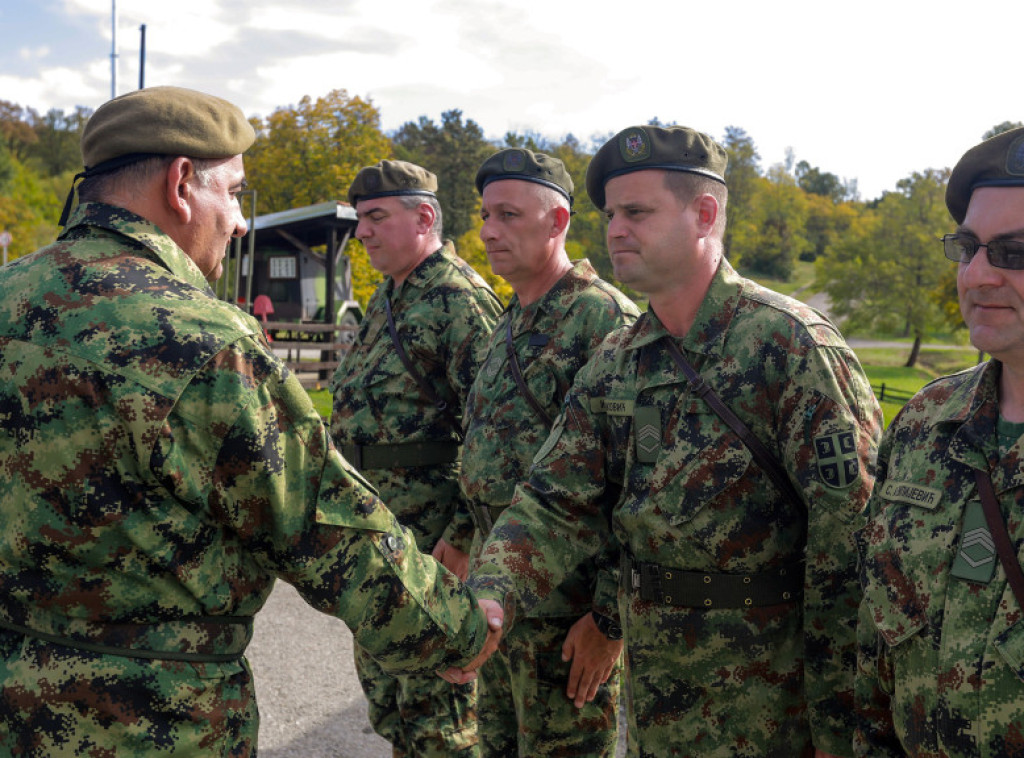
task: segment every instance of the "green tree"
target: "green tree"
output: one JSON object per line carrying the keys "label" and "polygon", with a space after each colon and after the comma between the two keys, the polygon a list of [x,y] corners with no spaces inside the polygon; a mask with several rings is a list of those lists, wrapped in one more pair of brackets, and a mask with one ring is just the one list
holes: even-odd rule
{"label": "green tree", "polygon": [[39,139],[31,126],[38,118],[38,114],[30,108],[25,108],[9,101],[0,100],[0,136],[12,158],[23,161],[28,157],[30,148]]}
{"label": "green tree", "polygon": [[808,193],[822,196],[831,199],[833,203],[839,203],[853,198],[850,192],[850,186],[836,175],[830,172],[823,171],[817,167],[812,167],[806,160],[802,160],[795,165],[795,176],[799,187]]}
{"label": "green tree", "polygon": [[[380,113],[370,100],[350,96],[345,89],[336,89],[315,100],[307,95],[295,106],[278,108],[265,119],[255,118],[250,120],[257,134],[256,141],[245,157],[248,183],[257,191],[258,213],[263,214],[324,202],[346,200],[348,188],[361,168],[393,157],[392,145],[380,127]],[[345,248],[350,260],[354,295],[364,306],[382,276],[372,268],[362,244],[352,239]]]}
{"label": "green tree", "polygon": [[806,228],[809,215],[809,204],[806,193],[797,186],[794,178],[780,165],[770,169],[767,177],[757,177],[752,184],[742,215],[731,214],[734,230],[729,251],[735,265],[739,266],[745,273],[785,280],[790,278],[797,258],[813,249],[813,244],[807,239]]}
{"label": "green tree", "polygon": [[0,143],[0,196],[4,195],[13,177],[15,170],[14,160],[11,156],[6,144]]}
{"label": "green tree", "polygon": [[[586,172],[593,155],[571,133],[559,144],[551,146],[548,152],[563,161],[574,182],[574,204],[566,246],[569,257],[574,260],[588,258],[602,278],[610,282],[614,281],[612,268],[606,245],[606,221],[603,211],[594,205],[585,189]],[[635,293],[627,292],[631,296],[635,297]]]}
{"label": "green tree", "polygon": [[345,90],[337,89],[320,98],[303,97],[297,106],[279,108],[264,119],[250,119],[258,138],[245,157],[248,183],[257,190],[258,212],[262,214],[334,200],[345,200],[349,186],[360,168],[393,157],[392,146],[380,127],[380,113],[371,101],[349,96]]}
{"label": "green tree", "polygon": [[744,249],[749,249],[749,245],[737,240],[749,240],[756,231],[753,226],[751,207],[754,195],[759,190],[758,181],[761,177],[760,157],[753,140],[742,128],[727,125],[722,143],[728,155],[728,161],[725,178],[729,191],[727,213],[729,220],[724,237],[724,246],[734,264],[738,264]]}
{"label": "green tree", "polygon": [[70,177],[51,178],[42,176],[35,170],[9,157],[7,180],[0,183],[0,230],[6,230],[12,235],[12,243],[8,250],[9,259],[13,260],[53,241],[58,231],[57,223],[64,197],[59,194],[60,186],[66,192],[70,184]]}
{"label": "green tree", "polygon": [[28,155],[25,162],[37,167],[44,175],[54,177],[69,172],[76,172],[82,169],[81,136],[87,121],[92,114],[92,110],[78,105],[74,112],[66,114],[61,109],[51,109],[44,116],[36,119],[32,125],[36,138],[28,148]]}
{"label": "green tree", "polygon": [[827,197],[809,192],[806,196],[808,210],[805,227],[805,236],[811,247],[799,256],[801,260],[813,261],[826,253],[838,238],[844,235],[859,212],[859,205],[851,201],[836,203]]}
{"label": "green tree", "polygon": [[850,332],[873,327],[915,338],[906,366],[915,366],[924,336],[944,323],[944,305],[949,293],[942,276],[948,272],[937,258],[936,232],[948,223],[944,195],[949,171],[930,169],[899,181],[895,192],[888,192],[851,224],[848,230],[817,263],[816,281],[831,299],[833,312]]}
{"label": "green tree", "polygon": [[986,140],[998,135],[1016,128],[1024,127],[1024,123],[1017,121],[1004,121],[999,124],[994,126],[982,135],[982,140]]}
{"label": "green tree", "polygon": [[475,175],[481,164],[497,148],[485,139],[482,128],[472,119],[464,120],[462,110],[452,109],[442,113],[440,127],[424,115],[415,122],[406,122],[392,136],[396,157],[424,167],[436,174],[438,179],[438,197],[444,216],[445,236],[456,240],[473,228],[474,220],[479,212],[479,200],[475,188]]}

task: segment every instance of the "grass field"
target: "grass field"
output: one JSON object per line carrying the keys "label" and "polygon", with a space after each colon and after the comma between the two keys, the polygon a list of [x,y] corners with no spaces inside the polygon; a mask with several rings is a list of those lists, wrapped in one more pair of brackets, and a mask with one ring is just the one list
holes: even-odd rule
{"label": "grass field", "polygon": [[321,389],[317,390],[308,390],[308,393],[317,411],[323,418],[328,419],[330,416],[332,408],[332,397],[329,389]]}

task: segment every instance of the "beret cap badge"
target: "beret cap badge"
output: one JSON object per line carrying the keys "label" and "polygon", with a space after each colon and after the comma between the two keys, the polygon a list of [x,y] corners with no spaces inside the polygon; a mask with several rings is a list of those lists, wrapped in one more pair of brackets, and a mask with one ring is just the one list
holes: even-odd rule
{"label": "beret cap badge", "polygon": [[522,172],[526,164],[526,154],[519,150],[510,150],[505,155],[502,162],[503,167],[506,171],[515,172]]}
{"label": "beret cap badge", "polygon": [[1007,150],[1006,169],[1008,174],[1020,176],[1024,176],[1024,134],[1020,134],[1014,141]]}
{"label": "beret cap badge", "polygon": [[557,192],[567,199],[571,207],[573,200],[574,183],[570,174],[561,160],[553,156],[523,148],[504,148],[487,158],[479,168],[475,180],[476,189],[482,195],[485,187],[492,182],[509,179],[531,182],[545,186]]}
{"label": "beret cap badge", "polygon": [[650,169],[687,172],[700,175],[724,184],[728,153],[709,136],[690,128],[676,125],[664,127],[652,125],[634,125],[622,130],[600,147],[588,166],[586,174],[586,187],[592,201],[599,209],[605,206],[605,184],[610,180],[623,174]]}
{"label": "beret cap badge", "polygon": [[620,149],[623,159],[628,162],[634,162],[643,160],[650,157],[650,142],[643,131],[639,129],[628,130],[621,135],[620,140]]}

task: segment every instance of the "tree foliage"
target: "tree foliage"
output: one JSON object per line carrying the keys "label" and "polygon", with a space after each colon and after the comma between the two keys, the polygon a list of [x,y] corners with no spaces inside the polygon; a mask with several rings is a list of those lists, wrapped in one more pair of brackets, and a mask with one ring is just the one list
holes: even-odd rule
{"label": "tree foliage", "polygon": [[830,298],[833,311],[849,330],[879,328],[915,337],[907,365],[914,365],[922,339],[945,322],[944,304],[949,295],[942,276],[947,273],[936,240],[936,231],[945,227],[947,215],[943,198],[949,170],[928,169],[897,182],[897,191],[885,193],[874,208],[866,210],[818,263],[817,281]]}
{"label": "tree foliage", "polygon": [[[728,126],[721,141],[730,156],[726,175],[729,191],[726,253],[744,274],[787,279],[798,259],[817,261],[817,279],[831,299],[833,312],[851,329],[885,329],[914,335],[918,340],[933,329],[960,323],[955,290],[955,271],[943,266],[934,240],[948,224],[943,199],[946,174],[930,170],[913,174],[881,197],[865,205],[857,197],[856,183],[798,159],[790,149],[785,162],[763,171],[754,138],[738,126]],[[512,291],[491,273],[480,237],[479,199],[473,182],[480,163],[501,146],[519,146],[548,153],[562,159],[575,182],[575,205],[566,247],[571,259],[589,258],[604,278],[613,280],[605,244],[606,221],[585,192],[585,173],[594,151],[612,135],[593,136],[585,144],[571,134],[558,141],[536,132],[508,133],[501,142],[489,143],[479,125],[457,108],[443,112],[438,124],[427,116],[405,123],[389,137],[381,131],[381,115],[372,102],[337,88],[322,97],[305,96],[298,104],[277,109],[267,117],[251,119],[258,139],[246,156],[247,180],[258,191],[258,214],[344,198],[358,169],[391,157],[420,164],[437,174],[446,236],[455,240],[459,251],[507,300]],[[24,254],[54,239],[56,220],[74,172],[80,169],[79,138],[90,111],[79,107],[69,114],[54,109],[42,115],[31,108],[0,100],[0,227],[13,233],[12,257]],[[362,245],[352,240],[347,247],[356,297],[364,302],[382,277],[370,266]],[[1022,124],[1008,120],[993,127],[986,138]]]}
{"label": "tree foliage", "polygon": [[800,160],[795,167],[795,175],[799,186],[807,193],[828,198],[835,203],[855,199],[856,189],[852,187],[834,174],[810,165],[806,160]]}
{"label": "tree foliage", "polygon": [[478,214],[479,202],[474,183],[476,173],[482,163],[496,148],[485,139],[481,126],[471,119],[463,121],[462,110],[454,109],[442,113],[440,127],[423,115],[417,121],[404,123],[392,136],[397,157],[424,167],[436,174],[438,179],[438,199],[441,204],[444,218],[445,236],[458,239],[473,227],[474,219]]}
{"label": "tree foliage", "polygon": [[1000,124],[994,126],[983,134],[982,139],[986,140],[998,135],[1017,128],[1024,127],[1024,123],[1017,121],[1007,121],[1009,120],[1001,122]]}
{"label": "tree foliage", "polygon": [[33,169],[46,176],[54,177],[81,170],[82,162],[80,147],[81,135],[85,125],[92,113],[90,109],[78,105],[73,112],[67,114],[61,109],[51,109],[42,116],[32,108],[25,108],[12,102],[0,100],[0,136],[10,156],[24,165]]}
{"label": "tree foliage", "polygon": [[0,135],[11,157],[20,161],[25,161],[28,157],[31,146],[39,140],[32,126],[39,116],[36,112],[6,100],[0,100]]}
{"label": "tree foliage", "polygon": [[349,96],[344,89],[334,89],[325,96],[314,99],[307,95],[297,105],[279,108],[264,119],[250,119],[258,138],[245,156],[248,184],[257,190],[258,212],[262,214],[334,200],[345,200],[349,186],[361,168],[393,156],[391,143],[381,130],[379,110],[368,100]]}

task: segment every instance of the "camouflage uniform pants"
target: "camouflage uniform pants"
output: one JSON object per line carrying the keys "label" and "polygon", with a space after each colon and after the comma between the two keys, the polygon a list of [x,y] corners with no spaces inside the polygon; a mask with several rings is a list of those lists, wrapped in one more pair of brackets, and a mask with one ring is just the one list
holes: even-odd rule
{"label": "camouflage uniform pants", "polygon": [[608,682],[600,686],[594,700],[578,710],[565,694],[571,663],[563,662],[561,651],[566,635],[578,618],[535,618],[516,619],[512,629],[503,639],[498,651],[480,670],[479,729],[483,755],[487,758],[506,758],[510,756],[615,756],[618,732],[617,713],[619,697],[621,664],[616,665]]}
{"label": "camouflage uniform pants", "polygon": [[813,753],[803,691],[800,615],[788,607],[704,610],[682,608],[646,602],[636,598],[623,606],[620,594],[620,608],[626,608],[625,621],[629,755],[650,758],[681,756],[688,758],[809,758]]}
{"label": "camouflage uniform pants", "polygon": [[388,674],[359,646],[355,645],[356,670],[368,701],[369,719],[376,732],[392,743],[394,758],[409,756],[436,758],[455,755],[465,758],[476,758],[480,755],[477,732],[476,701],[476,684],[451,685],[433,673],[396,677]]}
{"label": "camouflage uniform pants", "polygon": [[28,758],[77,758],[81,756],[172,756],[186,758],[228,757],[245,758],[255,755],[259,720],[249,667],[244,660],[228,663],[193,663],[122,657],[78,650],[0,629],[0,756],[24,756]]}

